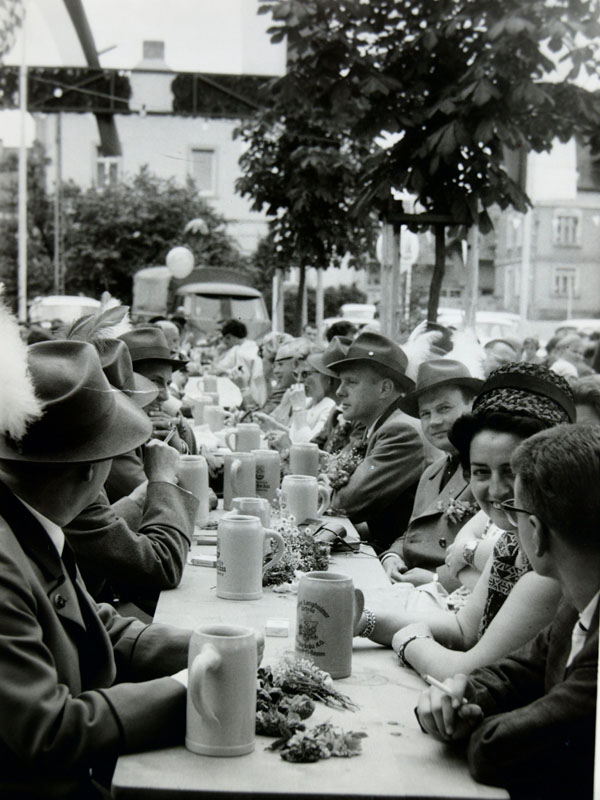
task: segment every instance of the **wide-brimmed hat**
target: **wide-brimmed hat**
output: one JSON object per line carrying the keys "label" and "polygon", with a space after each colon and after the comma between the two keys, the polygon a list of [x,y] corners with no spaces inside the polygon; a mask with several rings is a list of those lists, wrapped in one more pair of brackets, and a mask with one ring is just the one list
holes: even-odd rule
{"label": "wide-brimmed hat", "polygon": [[381,334],[371,331],[364,331],[357,336],[348,348],[344,357],[336,362],[329,364],[329,368],[338,373],[344,367],[351,364],[360,362],[370,364],[379,372],[393,376],[403,387],[409,390],[413,389],[415,384],[405,373],[409,361],[402,349],[391,340]]}
{"label": "wide-brimmed hat", "polygon": [[456,386],[468,388],[476,394],[483,384],[483,380],[472,377],[466,366],[459,361],[445,358],[439,358],[424,362],[419,365],[415,389],[400,401],[399,406],[406,413],[414,417],[419,417],[418,398],[428,390],[445,386]]}
{"label": "wide-brimmed hat", "polygon": [[35,391],[43,407],[43,415],[31,424],[22,438],[17,441],[6,435],[0,435],[0,458],[8,460],[50,463],[76,463],[105,460],[125,453],[144,443],[151,435],[152,428],[149,418],[124,394],[110,385],[103,371],[97,351],[92,344],[77,341],[55,340],[31,345],[28,349],[28,368]]}
{"label": "wide-brimmed hat", "polygon": [[575,422],[576,412],[572,389],[565,379],[544,366],[525,362],[515,362],[493,370],[481,387],[473,403],[473,413],[481,414],[499,411],[510,413],[533,416],[553,424]]}
{"label": "wide-brimmed hat", "polygon": [[134,372],[131,357],[127,346],[124,341],[112,340],[106,340],[97,346],[103,371],[111,385],[125,393],[136,405],[143,408],[155,400],[158,395],[158,389],[153,382],[141,375]]}
{"label": "wide-brimmed hat", "polygon": [[183,368],[189,361],[177,358],[172,355],[166,338],[162,330],[155,326],[149,325],[137,327],[123,334],[119,338],[127,345],[133,364],[142,361],[158,361],[169,363],[175,370]]}
{"label": "wide-brimmed hat", "polygon": [[339,379],[339,375],[330,368],[329,365],[340,361],[346,355],[348,348],[352,343],[352,338],[344,336],[342,337],[337,336],[333,338],[324,351],[310,354],[306,360],[308,364],[320,373],[328,377]]}

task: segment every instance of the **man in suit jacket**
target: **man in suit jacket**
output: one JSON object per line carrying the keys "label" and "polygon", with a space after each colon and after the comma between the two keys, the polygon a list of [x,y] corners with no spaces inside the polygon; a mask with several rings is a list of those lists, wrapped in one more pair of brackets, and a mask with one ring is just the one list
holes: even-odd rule
{"label": "man in suit jacket", "polygon": [[391,582],[406,582],[418,585],[432,581],[436,575],[447,590],[451,591],[459,585],[444,565],[446,550],[470,514],[476,510],[475,502],[463,473],[456,450],[448,439],[448,432],[458,417],[470,411],[473,399],[483,381],[473,378],[463,363],[447,358],[441,358],[422,363],[419,367],[415,389],[400,402],[400,408],[406,413],[421,420],[423,434],[429,443],[448,454],[427,467],[420,478],[408,527],[381,556],[383,566]]}
{"label": "man in suit jacket", "polygon": [[[333,489],[331,505],[347,515],[355,523],[365,521],[368,525],[370,542],[379,553],[389,545],[399,525],[407,524],[412,506],[417,482],[424,466],[423,446],[418,431],[405,421],[403,413],[397,409],[399,400],[414,384],[405,374],[407,359],[401,348],[381,334],[368,331],[360,334],[352,343],[342,359],[328,366],[341,377],[337,394],[344,419],[364,424],[365,430],[362,443],[351,442],[342,449],[328,470],[329,481]],[[364,456],[356,466],[359,456]]]}
{"label": "man in suit jacket", "polygon": [[3,330],[3,348],[14,347],[12,372],[0,389],[0,591],[3,603],[0,618],[0,793],[1,797],[86,798],[97,796],[89,770],[110,770],[118,754],[183,742],[185,727],[185,670],[190,632],[119,616],[110,605],[97,605],[87,592],[61,528],[98,495],[110,468],[111,457],[135,447],[150,437],[151,421],[124,394],[112,388],[104,375],[95,348],[90,344],[72,341],[46,341],[19,352],[14,336],[9,343]]}
{"label": "man in suit jacket", "polygon": [[502,504],[518,531],[519,542],[536,572],[559,581],[564,597],[553,623],[526,646],[487,668],[475,670],[471,676],[457,675],[445,682],[448,694],[435,687],[422,694],[416,711],[423,730],[448,743],[469,737],[468,752],[470,771],[478,781],[506,787],[514,798],[592,798],[593,788],[598,657],[598,603],[600,595],[600,541],[596,532],[600,511],[600,426],[572,425],[553,428],[534,435],[519,446],[511,461],[516,475],[514,500]]}

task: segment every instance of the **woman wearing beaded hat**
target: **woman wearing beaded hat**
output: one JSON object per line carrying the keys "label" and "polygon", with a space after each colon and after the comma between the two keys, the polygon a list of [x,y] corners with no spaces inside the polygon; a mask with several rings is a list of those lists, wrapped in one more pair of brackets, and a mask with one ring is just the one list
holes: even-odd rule
{"label": "woman wearing beaded hat", "polygon": [[459,452],[463,467],[469,474],[471,490],[480,506],[503,531],[486,566],[470,597],[457,613],[437,609],[409,614],[402,610],[388,608],[376,614],[366,609],[357,625],[357,634],[394,647],[402,665],[443,679],[458,672],[468,673],[477,667],[488,664],[526,642],[552,620],[560,597],[558,583],[533,572],[525,556],[520,550],[511,525],[502,508],[502,503],[513,497],[513,477],[510,467],[510,456],[520,442],[542,429],[575,421],[575,412],[572,391],[564,379],[542,366],[525,363],[513,363],[492,372],[474,401],[472,413],[458,419],[449,436]]}

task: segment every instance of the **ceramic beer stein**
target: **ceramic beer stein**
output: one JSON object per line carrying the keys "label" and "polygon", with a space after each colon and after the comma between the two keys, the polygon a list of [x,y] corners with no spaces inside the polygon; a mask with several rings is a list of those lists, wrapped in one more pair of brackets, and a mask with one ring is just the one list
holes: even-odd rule
{"label": "ceramic beer stein", "polygon": [[223,510],[230,510],[232,498],[236,496],[254,496],[256,491],[256,471],[255,458],[252,453],[240,452],[223,454],[224,467],[223,490]]}
{"label": "ceramic beer stein", "polygon": [[226,443],[232,451],[241,452],[250,452],[255,449],[259,449],[261,442],[261,428],[255,423],[238,423],[235,428],[231,430],[226,434],[225,439]]}
{"label": "ceramic beer stein", "polygon": [[276,450],[262,449],[257,449],[252,451],[256,460],[256,493],[257,497],[265,498],[271,503],[276,499],[281,479],[281,459],[279,454]]}
{"label": "ceramic beer stein", "polygon": [[319,473],[319,449],[317,444],[308,442],[290,445],[289,451],[290,473],[300,475],[309,475],[317,478]]}
{"label": "ceramic beer stein", "polygon": [[212,432],[222,431],[225,423],[225,410],[217,405],[206,405],[203,410],[204,418],[204,423],[207,424]]}
{"label": "ceramic beer stein", "polygon": [[351,675],[353,630],[355,606],[361,599],[359,590],[355,591],[351,577],[338,573],[316,571],[303,574],[298,587],[295,650],[297,656],[310,659],[317,667],[331,674],[332,678],[343,678]]}
{"label": "ceramic beer stein", "polygon": [[271,522],[270,515],[270,504],[265,498],[253,497],[235,497],[232,501],[232,511],[239,514],[255,516],[259,517],[263,528],[268,528]]}
{"label": "ceramic beer stein", "polygon": [[211,375],[204,375],[202,378],[203,391],[207,393],[218,393],[218,380],[217,376]]}
{"label": "ceramic beer stein", "polygon": [[188,681],[186,719],[186,747],[192,752],[212,756],[238,756],[251,752],[255,746],[257,639],[254,630],[242,626],[216,624],[200,627],[191,637],[188,654]]}
{"label": "ceramic beer stein", "polygon": [[[216,564],[217,578],[216,595],[221,598],[236,600],[254,600],[262,597],[262,581],[264,573],[280,561],[284,553],[284,540],[278,532],[263,528],[258,517],[231,512],[224,515],[219,522],[217,533],[217,560]],[[264,564],[264,555],[266,548],[266,538],[275,544],[275,550],[270,552],[271,559]]]}
{"label": "ceramic beer stein", "polygon": [[316,478],[312,476],[291,474],[283,478],[281,489],[281,505],[282,513],[293,515],[297,525],[307,519],[313,519],[321,515],[327,509],[330,499],[329,491],[323,484],[319,484]]}
{"label": "ceramic beer stein", "polygon": [[210,399],[204,395],[200,396],[196,395],[190,400],[193,420],[195,425],[200,425],[204,424],[204,410],[210,403]]}
{"label": "ceramic beer stein", "polygon": [[208,520],[209,510],[209,490],[208,467],[206,459],[200,455],[180,455],[178,474],[178,481],[180,486],[184,489],[190,492],[199,499],[199,505],[197,514],[195,524],[200,527],[206,524]]}

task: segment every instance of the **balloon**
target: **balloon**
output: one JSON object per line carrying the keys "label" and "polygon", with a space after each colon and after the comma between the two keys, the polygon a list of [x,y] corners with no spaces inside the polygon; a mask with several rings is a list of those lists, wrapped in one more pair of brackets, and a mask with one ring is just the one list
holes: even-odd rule
{"label": "balloon", "polygon": [[179,246],[171,249],[166,256],[166,264],[169,271],[175,278],[181,279],[187,277],[192,271],[194,267],[194,255],[187,247]]}

